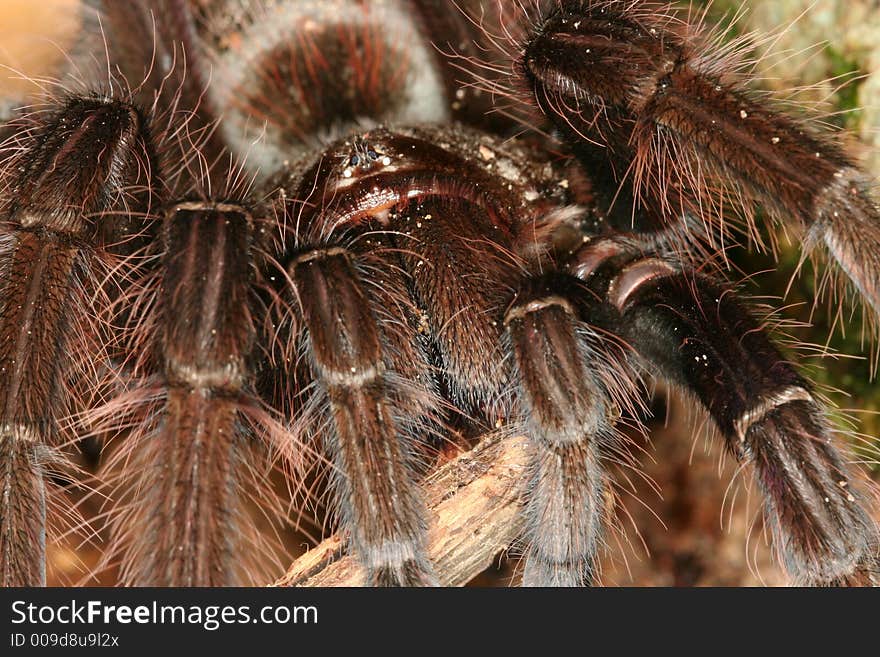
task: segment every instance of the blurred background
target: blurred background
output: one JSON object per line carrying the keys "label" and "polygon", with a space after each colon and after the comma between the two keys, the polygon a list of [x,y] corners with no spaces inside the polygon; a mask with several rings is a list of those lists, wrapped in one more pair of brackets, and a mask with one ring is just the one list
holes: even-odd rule
{"label": "blurred background", "polygon": [[65,50],[75,36],[79,21],[78,6],[80,0],[43,0],[37,3],[24,0],[0,0],[0,89],[5,94],[33,93],[40,90],[33,83],[23,78],[30,76],[51,75],[64,58]]}
{"label": "blurred background", "polygon": [[[786,581],[769,553],[758,500],[747,476],[734,477],[736,466],[705,427],[705,418],[677,395],[659,392],[655,404],[649,443],[634,437],[645,450],[644,472],[659,490],[637,479],[620,500],[621,532],[610,540],[603,579],[613,585],[778,585]],[[854,154],[880,179],[880,0],[715,0],[708,9],[709,20],[728,25],[734,15],[741,14],[730,30],[731,37],[753,30],[777,35],[754,49],[761,87],[778,91],[798,88],[797,101],[818,108],[828,122],[849,131]],[[813,306],[817,280],[808,262],[805,273],[788,286],[799,259],[798,245],[782,241],[778,268],[769,254],[735,252],[733,262],[744,271],[762,272],[743,285],[744,291],[776,306],[784,306],[791,340],[818,346],[797,361],[821,386],[837,410],[834,416],[841,427],[873,436],[880,436],[880,394],[872,372],[873,355],[857,308],[834,301]],[[0,0],[0,96],[15,105],[41,89],[31,78],[56,74],[78,29],[78,0]],[[55,582],[75,581],[98,560],[95,547],[72,544],[53,547]],[[473,583],[477,585],[505,585],[517,578],[517,558],[505,556]],[[879,479],[876,445],[873,456],[853,442],[852,460],[863,460],[875,481]],[[285,540],[290,550],[302,549],[305,538],[293,533]],[[113,584],[113,573],[107,573],[92,583]]]}

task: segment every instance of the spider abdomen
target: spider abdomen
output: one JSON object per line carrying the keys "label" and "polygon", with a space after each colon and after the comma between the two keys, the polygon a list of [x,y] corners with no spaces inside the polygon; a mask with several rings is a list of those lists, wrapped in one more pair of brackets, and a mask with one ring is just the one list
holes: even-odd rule
{"label": "spider abdomen", "polygon": [[353,131],[381,124],[443,123],[448,115],[443,82],[429,41],[423,37],[406,2],[399,0],[374,0],[367,3],[348,0],[332,3],[311,1],[292,3],[246,3],[238,16],[206,10],[199,18],[213,65],[215,82],[209,90],[214,106],[224,108],[227,115],[221,127],[228,142],[268,172],[313,150],[321,143]]}

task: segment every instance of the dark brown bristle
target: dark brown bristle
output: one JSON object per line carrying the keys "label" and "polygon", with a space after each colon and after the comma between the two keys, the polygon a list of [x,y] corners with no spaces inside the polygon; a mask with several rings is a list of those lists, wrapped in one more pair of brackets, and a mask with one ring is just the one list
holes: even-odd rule
{"label": "dark brown bristle", "polygon": [[266,123],[283,142],[291,140],[310,143],[316,134],[327,133],[340,125],[351,125],[368,118],[379,120],[395,112],[395,106],[406,101],[403,88],[410,73],[406,53],[387,40],[377,26],[367,25],[361,27],[340,24],[323,26],[319,33],[308,32],[261,55],[261,59],[253,64],[256,83],[233,94],[241,109],[254,119]]}

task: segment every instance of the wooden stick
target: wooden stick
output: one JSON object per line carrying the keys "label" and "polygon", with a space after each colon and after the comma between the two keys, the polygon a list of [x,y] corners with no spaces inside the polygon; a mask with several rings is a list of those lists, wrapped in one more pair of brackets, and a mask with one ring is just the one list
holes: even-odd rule
{"label": "wooden stick", "polygon": [[[520,536],[523,529],[522,514],[522,493],[527,460],[525,438],[505,436],[495,433],[486,437],[471,450],[462,454],[427,477],[422,488],[430,518],[428,543],[430,556],[442,586],[462,586],[488,567],[500,552],[510,547]],[[337,534],[327,539],[296,560],[285,575],[276,582],[275,586],[360,586],[363,580],[363,572],[356,559],[344,553],[344,540]]]}

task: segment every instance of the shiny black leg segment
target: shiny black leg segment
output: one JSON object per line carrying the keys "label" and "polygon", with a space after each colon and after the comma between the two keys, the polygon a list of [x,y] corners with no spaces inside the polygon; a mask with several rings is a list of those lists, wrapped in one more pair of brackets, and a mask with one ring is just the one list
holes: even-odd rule
{"label": "shiny black leg segment", "polygon": [[738,460],[752,463],[765,498],[766,513],[781,560],[797,585],[869,584],[877,579],[877,533],[862,506],[861,497],[832,441],[832,431],[808,384],[782,356],[756,320],[735,300],[730,292],[704,277],[679,271],[676,267],[658,259],[642,258],[627,265],[608,278],[607,296],[617,312],[616,328],[658,374],[680,384],[697,396],[711,415]]}

